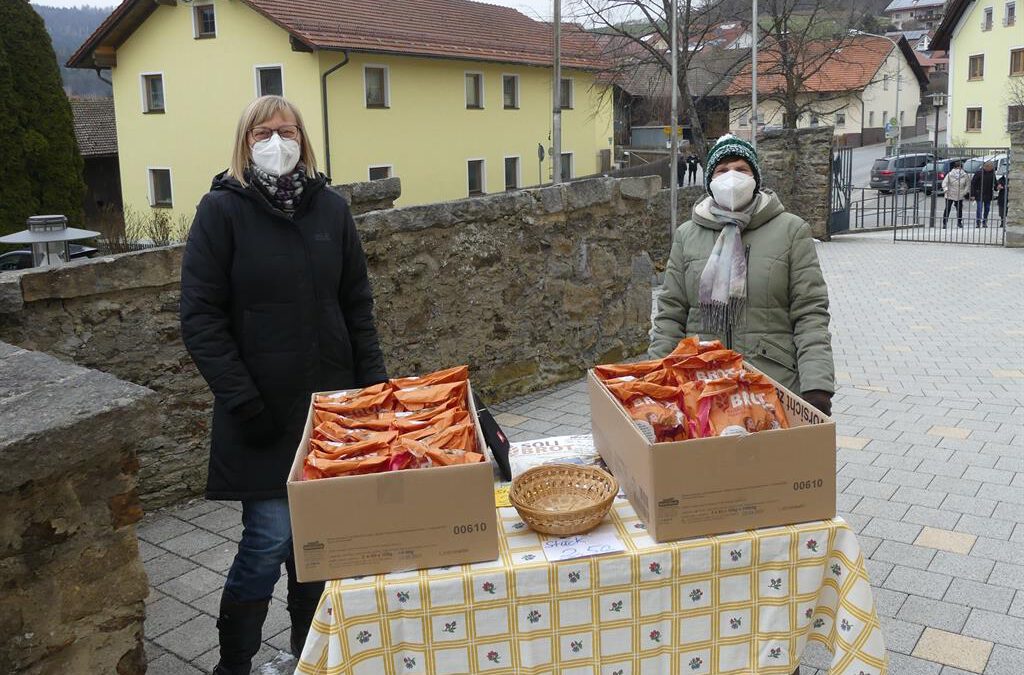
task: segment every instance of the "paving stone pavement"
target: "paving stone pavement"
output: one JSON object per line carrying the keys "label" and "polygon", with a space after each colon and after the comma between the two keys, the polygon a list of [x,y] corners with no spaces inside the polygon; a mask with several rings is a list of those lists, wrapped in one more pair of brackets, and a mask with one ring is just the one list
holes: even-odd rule
{"label": "paving stone pavement", "polygon": [[[1004,675],[1024,674],[1024,293],[1024,251],[939,244],[894,243],[885,233],[848,235],[817,247],[831,295],[838,391],[833,404],[839,435],[837,464],[839,511],[861,538],[889,650],[891,675],[950,675],[967,672]],[[152,675],[207,673],[217,661],[215,617],[219,594],[241,530],[238,504],[198,501],[147,516],[139,528],[140,550],[151,584],[145,633]],[[575,381],[491,407],[513,441],[589,432],[589,402],[583,381]],[[295,662],[280,650],[288,648],[288,616],[284,607],[283,583],[278,585],[264,631],[264,646],[257,658],[264,675],[291,672]],[[804,675],[827,673],[828,653],[813,643],[804,655]]]}

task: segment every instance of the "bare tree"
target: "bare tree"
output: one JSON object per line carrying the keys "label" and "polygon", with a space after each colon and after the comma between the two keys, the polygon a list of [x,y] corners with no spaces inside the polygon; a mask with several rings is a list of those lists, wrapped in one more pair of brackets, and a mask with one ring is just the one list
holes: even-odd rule
{"label": "bare tree", "polygon": [[[836,71],[837,65],[844,70],[863,70],[866,53],[857,47],[866,40],[852,28],[862,23],[856,4],[845,8],[834,0],[762,0],[762,14],[758,23],[764,35],[759,44],[758,90],[760,102],[775,102],[783,112],[783,128],[796,128],[802,114],[829,115],[846,108],[851,91],[831,88],[827,75]],[[750,91],[750,67],[733,84],[732,94]],[[872,73],[869,82],[875,80]]]}
{"label": "bare tree", "polygon": [[[653,119],[669,119],[668,104],[671,88],[663,85],[671,82],[671,0],[571,0],[575,19],[598,27],[603,36],[604,55],[611,64],[605,74],[612,80],[644,81],[646,111]],[[699,103],[714,86],[733,76],[749,57],[749,50],[720,50],[714,43],[718,28],[723,21],[738,21],[738,17],[727,8],[725,3],[714,0],[677,0],[678,58],[679,119],[670,122],[689,121],[693,141],[698,157],[706,156],[708,145],[703,124],[697,112]]]}

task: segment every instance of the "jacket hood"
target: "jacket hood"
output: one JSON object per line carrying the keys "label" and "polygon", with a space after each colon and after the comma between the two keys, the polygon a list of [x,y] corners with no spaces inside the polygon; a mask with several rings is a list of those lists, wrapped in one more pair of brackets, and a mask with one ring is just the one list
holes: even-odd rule
{"label": "jacket hood", "polygon": [[[784,206],[774,191],[767,189],[761,189],[756,196],[757,202],[750,222],[745,229],[756,229],[786,211]],[[712,217],[708,209],[713,198],[709,195],[695,204],[692,210],[692,219],[694,223],[704,228],[719,231],[725,226]]]}

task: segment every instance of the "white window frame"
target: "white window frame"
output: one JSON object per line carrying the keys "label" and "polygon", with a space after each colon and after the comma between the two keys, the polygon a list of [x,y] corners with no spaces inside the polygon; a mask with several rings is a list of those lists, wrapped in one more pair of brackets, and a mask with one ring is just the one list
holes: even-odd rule
{"label": "white window frame", "polygon": [[[985,78],[985,72],[987,64],[986,52],[984,52],[970,54],[968,55],[967,72],[968,77],[967,82],[978,81],[983,81]],[[981,56],[982,70],[981,76],[976,78],[971,75],[971,61],[973,58]]]}
{"label": "white window frame", "polygon": [[[204,2],[195,2],[192,7],[192,15],[193,35],[194,39],[214,39],[218,37],[218,23],[215,3],[211,1],[206,1]],[[210,36],[200,36],[196,13],[196,9],[203,6],[211,6],[214,10],[214,33]]]}
{"label": "white window frame", "polygon": [[[172,169],[168,166],[146,166],[147,178],[148,203],[151,208],[174,208],[174,182]],[[153,171],[166,170],[168,173],[171,191],[171,202],[170,206],[156,204],[155,199],[155,188]]]}
{"label": "white window frame", "polygon": [[[521,109],[520,77],[518,74],[508,73],[502,73],[502,101],[503,109],[508,110],[517,110]],[[515,84],[515,106],[510,108],[505,106],[504,98],[505,94],[504,88],[505,82],[505,78],[509,77],[514,78]]]}
{"label": "white window frame", "polygon": [[[503,179],[504,179],[507,184],[507,176],[504,175],[506,169],[505,160],[512,159],[516,159],[516,187],[512,189],[518,190],[523,188],[522,178],[522,158],[518,155],[508,155],[503,157]],[[510,190],[505,186],[505,192]]]}
{"label": "white window frame", "polygon": [[[363,65],[363,93],[364,108],[369,109],[390,109],[391,105],[390,84],[390,68],[388,65],[375,63],[368,63]],[[380,69],[384,71],[384,103],[383,108],[375,104],[371,105],[367,99],[367,76],[366,74],[368,69]]]}
{"label": "white window frame", "polygon": [[846,111],[837,111],[835,114],[835,126],[845,128],[846,124]]}
{"label": "white window frame", "polygon": [[569,175],[567,176],[563,174],[560,179],[564,180],[575,177],[575,153],[571,151],[567,152],[563,151],[562,156],[569,155]]}
{"label": "white window frame", "polygon": [[[1024,50],[1024,43],[1021,44],[1011,45],[1007,51],[1008,61],[1008,69],[1012,67],[1012,52],[1019,50]],[[1020,77],[1024,76],[1024,74],[1008,74],[1008,77]]]}
{"label": "white window frame", "polygon": [[260,71],[262,70],[279,69],[281,74],[281,94],[283,97],[286,91],[284,69],[283,64],[279,63],[272,63],[268,64],[258,64],[253,66],[254,82],[254,89],[257,98],[264,95],[260,89]]}
{"label": "white window frame", "polygon": [[[159,114],[167,112],[167,101],[165,76],[163,71],[150,71],[139,73],[139,79],[141,98],[141,110],[143,114]],[[150,76],[160,76],[164,107],[159,111],[150,111],[148,108],[148,97],[147,82],[146,78]]]}
{"label": "white window frame", "polygon": [[[481,110],[486,109],[485,82],[484,71],[464,71],[463,82],[463,87],[465,102],[465,110]],[[480,106],[470,106],[466,84],[467,77],[471,75],[479,76],[480,88]]]}
{"label": "white window frame", "polygon": [[742,112],[740,116],[738,123],[739,127],[748,127],[750,124],[751,116],[749,112]]}
{"label": "white window frame", "polygon": [[[487,172],[486,159],[482,157],[470,157],[465,160],[465,166],[467,169],[467,195],[470,197],[482,196],[488,194],[487,189]],[[479,160],[481,168],[481,192],[478,194],[473,194],[470,189],[469,182],[468,166],[470,162],[474,162]]]}
{"label": "white window frame", "polygon": [[[565,81],[569,81],[569,106],[560,108],[563,110],[570,110],[575,109],[575,79],[572,77],[562,77],[563,85]],[[564,85],[562,89],[564,92]]]}
{"label": "white window frame", "polygon": [[373,164],[375,165],[368,165],[367,176],[368,181],[379,180],[381,179],[372,179],[370,172],[374,169],[380,169],[385,168],[388,170],[388,174],[387,178],[391,178],[394,177],[394,166],[391,164]]}
{"label": "white window frame", "polygon": [[[987,32],[993,29],[995,25],[994,16],[994,9],[991,5],[983,8],[981,13],[982,17],[981,28],[982,32]],[[986,12],[990,13],[991,17],[991,23],[986,23]]]}
{"label": "white window frame", "polygon": [[[984,106],[980,104],[969,104],[964,106],[965,114],[965,122],[964,133],[981,133],[983,130],[984,121],[985,117],[984,112]],[[968,110],[977,109],[981,111],[981,120],[982,124],[976,129],[969,129],[968,126],[969,115]]]}
{"label": "white window frame", "polygon": [[[1004,12],[1003,25],[1004,27],[1015,26],[1016,24],[1016,1],[1011,1],[1004,4]],[[1009,23],[1009,11],[1012,6],[1014,10],[1014,23],[1012,24]]]}

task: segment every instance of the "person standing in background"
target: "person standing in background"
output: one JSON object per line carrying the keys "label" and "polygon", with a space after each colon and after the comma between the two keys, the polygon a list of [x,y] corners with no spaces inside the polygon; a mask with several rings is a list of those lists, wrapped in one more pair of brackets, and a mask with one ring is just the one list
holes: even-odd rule
{"label": "person standing in background", "polygon": [[951,209],[955,206],[957,213],[957,227],[963,228],[963,200],[968,196],[971,186],[971,177],[963,170],[961,161],[953,161],[950,166],[950,170],[943,179],[942,184],[945,201],[945,205],[942,223],[943,230],[947,227],[947,222]]}
{"label": "person standing in background", "polygon": [[975,172],[972,178],[970,191],[972,199],[976,201],[976,226],[986,228],[995,188],[995,181],[994,164],[990,161],[986,161],[981,169]]}
{"label": "person standing in background", "polygon": [[689,185],[696,184],[697,180],[697,172],[699,164],[699,161],[696,155],[691,153],[687,159],[688,178],[687,183]]}

